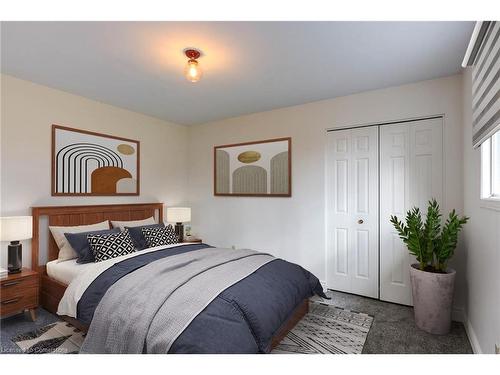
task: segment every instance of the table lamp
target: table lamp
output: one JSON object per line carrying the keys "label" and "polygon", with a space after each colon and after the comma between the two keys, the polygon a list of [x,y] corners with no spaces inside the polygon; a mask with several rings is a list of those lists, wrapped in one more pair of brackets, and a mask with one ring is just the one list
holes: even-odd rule
{"label": "table lamp", "polygon": [[17,216],[15,217],[0,217],[0,241],[10,241],[8,248],[8,273],[12,274],[21,272],[22,266],[22,246],[20,243],[21,240],[32,239],[32,216]]}
{"label": "table lamp", "polygon": [[191,209],[187,207],[167,207],[167,222],[176,222],[175,228],[175,232],[179,238],[179,242],[183,242],[184,238],[184,231],[183,222],[191,222]]}

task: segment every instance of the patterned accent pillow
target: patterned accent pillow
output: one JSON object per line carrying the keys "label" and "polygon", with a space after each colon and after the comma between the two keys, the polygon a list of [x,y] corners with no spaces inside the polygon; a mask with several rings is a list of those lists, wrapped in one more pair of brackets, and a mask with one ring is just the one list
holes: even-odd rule
{"label": "patterned accent pillow", "polygon": [[134,252],[135,248],[133,241],[127,229],[119,233],[107,234],[96,234],[87,236],[90,248],[94,254],[95,258],[95,262],[99,262],[114,258]]}
{"label": "patterned accent pillow", "polygon": [[166,245],[175,244],[179,242],[179,239],[172,225],[170,225],[163,227],[152,227],[148,228],[146,227],[142,228],[142,233],[147,243],[148,247],[152,247]]}
{"label": "patterned accent pillow", "polygon": [[124,227],[128,230],[131,237],[134,242],[135,245],[137,250],[143,250],[147,248],[148,246],[146,240],[142,234],[142,230],[143,228],[164,227],[164,223],[159,223],[161,224],[146,225],[135,227]]}
{"label": "patterned accent pillow", "polygon": [[95,259],[94,254],[89,246],[88,235],[96,235],[113,234],[120,233],[120,228],[115,228],[113,229],[103,230],[97,231],[93,231],[78,233],[66,233],[64,234],[66,238],[78,255],[77,263],[94,263]]}

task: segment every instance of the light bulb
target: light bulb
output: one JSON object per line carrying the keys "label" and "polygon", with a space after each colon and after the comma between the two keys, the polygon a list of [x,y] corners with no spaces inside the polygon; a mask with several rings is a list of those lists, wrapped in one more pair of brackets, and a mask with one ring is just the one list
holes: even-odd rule
{"label": "light bulb", "polygon": [[185,76],[187,80],[191,82],[195,82],[199,81],[202,75],[202,71],[197,61],[193,59],[189,59],[187,63],[185,70]]}

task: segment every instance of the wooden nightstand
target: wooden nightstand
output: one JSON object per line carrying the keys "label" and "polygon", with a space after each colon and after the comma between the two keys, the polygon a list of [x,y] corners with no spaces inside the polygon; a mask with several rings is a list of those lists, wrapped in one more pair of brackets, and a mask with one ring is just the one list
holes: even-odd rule
{"label": "wooden nightstand", "polygon": [[185,243],[202,243],[202,240],[197,238],[191,237],[192,238],[187,238],[185,237],[183,241]]}
{"label": "wooden nightstand", "polygon": [[24,267],[21,272],[16,274],[11,274],[6,277],[0,279],[0,315],[2,318],[17,313],[29,310],[30,316],[32,320],[36,320],[36,307],[38,307],[39,283],[38,273]]}

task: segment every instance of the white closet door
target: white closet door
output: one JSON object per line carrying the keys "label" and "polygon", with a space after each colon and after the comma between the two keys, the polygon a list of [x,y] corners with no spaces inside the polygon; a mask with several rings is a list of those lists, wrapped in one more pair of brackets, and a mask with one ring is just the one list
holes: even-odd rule
{"label": "white closet door", "polygon": [[328,287],[337,290],[378,298],[378,126],[356,129],[327,132],[327,271],[327,281]]}
{"label": "white closet door", "polygon": [[442,161],[442,118],[396,124],[380,126],[380,299],[412,306],[412,298],[409,274],[409,265],[416,261],[410,255],[406,247],[400,239],[389,221],[391,215],[396,215],[400,219],[404,219],[407,210],[414,206],[418,206],[425,215],[428,200],[435,197],[441,204],[443,185],[442,174],[443,170]]}

